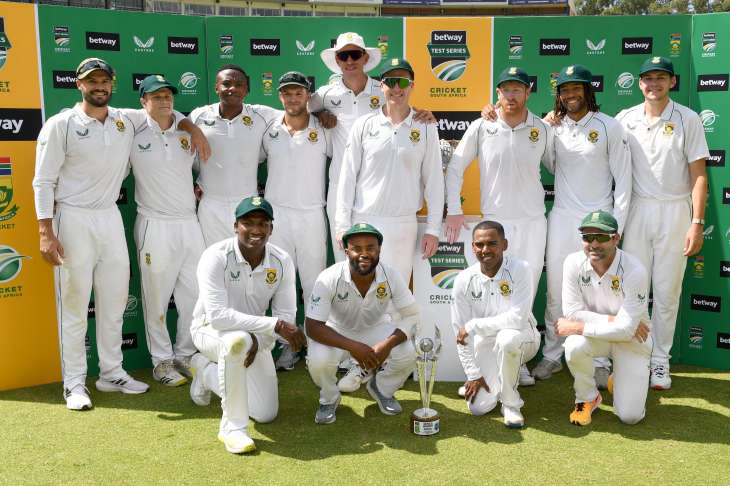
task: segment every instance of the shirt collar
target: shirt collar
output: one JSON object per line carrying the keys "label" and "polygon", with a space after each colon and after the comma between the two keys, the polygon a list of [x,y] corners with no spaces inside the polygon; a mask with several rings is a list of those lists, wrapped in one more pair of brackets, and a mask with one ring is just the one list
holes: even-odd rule
{"label": "shirt collar", "polygon": [[[352,279],[349,263],[349,260],[346,258],[342,263],[342,276],[343,280],[353,286],[355,285]],[[371,286],[371,288],[373,284],[379,284],[384,282],[387,280],[382,264],[378,263],[375,273],[375,279]]]}
{"label": "shirt collar", "polygon": [[[395,126],[391,121],[384,113],[384,108],[380,108],[378,116],[378,124],[384,125]],[[413,119],[414,111],[411,106],[409,108],[410,110],[408,115],[401,124],[410,127],[413,125]]]}
{"label": "shirt collar", "polygon": [[[95,118],[91,117],[85,113],[81,107],[81,103],[75,103],[73,110],[80,120],[83,125],[88,125],[94,122],[98,122],[104,124]],[[107,119],[111,118],[115,118],[115,114],[112,108],[108,107],[108,112]]]}
{"label": "shirt collar", "polygon": [[[250,266],[247,260],[243,257],[239,247],[237,235],[232,238],[232,239],[236,261],[238,264]],[[265,246],[265,252],[264,257],[261,263],[255,270],[259,268],[263,269],[271,267],[270,262],[270,247],[268,242]]]}
{"label": "shirt collar", "polygon": [[175,131],[175,127],[176,121],[173,114],[173,123],[169,129],[163,131],[158,124],[148,113],[146,116],[146,121],[148,125],[153,132],[157,134],[162,134],[163,132],[167,134],[171,133]]}
{"label": "shirt collar", "polygon": [[494,277],[490,277],[486,275],[481,271],[481,267],[479,262],[476,263],[476,272],[480,277],[483,281],[489,281],[500,280],[503,278],[503,274],[505,269],[508,264],[509,260],[509,256],[505,255],[504,254],[502,262]]}
{"label": "shirt collar", "polygon": [[503,117],[498,117],[497,123],[499,123],[504,129],[511,130],[519,130],[526,127],[533,127],[535,124],[535,116],[532,112],[528,110],[527,115],[525,121],[517,125],[513,128],[508,125],[502,118]]}
{"label": "shirt collar", "polygon": [[589,111],[580,120],[576,121],[572,120],[571,118],[566,115],[564,119],[569,126],[574,125],[584,127],[588,124],[595,114],[595,112]]}
{"label": "shirt collar", "polygon": [[224,121],[228,121],[232,122],[240,118],[245,115],[251,116],[252,113],[250,105],[243,103],[243,108],[241,112],[233,118],[229,120],[222,117],[220,107],[221,103],[220,102],[210,105],[214,115],[219,119]]}
{"label": "shirt collar", "polygon": [[588,269],[596,278],[596,279],[601,280],[608,277],[612,277],[618,275],[618,269],[621,263],[622,257],[622,250],[618,249],[611,264],[603,276],[599,277],[590,262],[589,258],[586,256],[586,261]]}

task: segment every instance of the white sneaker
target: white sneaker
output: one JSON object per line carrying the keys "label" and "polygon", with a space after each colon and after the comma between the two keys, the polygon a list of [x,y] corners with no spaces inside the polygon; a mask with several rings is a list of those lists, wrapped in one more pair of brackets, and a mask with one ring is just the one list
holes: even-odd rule
{"label": "white sneaker", "polygon": [[502,404],[501,411],[503,416],[505,427],[519,429],[524,427],[524,418],[521,413],[520,409],[513,407],[509,407]]}
{"label": "white sneaker", "polygon": [[535,385],[535,378],[532,377],[526,365],[524,363],[519,370],[519,386],[531,386]]}
{"label": "white sneaker", "polygon": [[211,392],[204,384],[204,371],[210,362],[202,353],[197,353],[192,356],[190,363],[190,369],[193,376],[190,388],[190,395],[192,400],[196,405],[203,406],[207,406],[210,404]]}
{"label": "white sneaker", "polygon": [[341,393],[350,393],[358,390],[363,383],[367,383],[372,377],[372,371],[368,370],[364,370],[356,363],[351,366],[346,375],[341,378],[338,383],[337,386]]}
{"label": "white sneaker", "polygon": [[102,392],[121,392],[125,394],[142,394],[149,390],[149,385],[140,381],[136,380],[127,374],[125,377],[116,379],[111,381],[99,378],[96,382],[95,385],[98,390]]}
{"label": "white sneaker", "polygon": [[667,390],[671,389],[671,379],[669,365],[664,365],[661,364],[652,366],[651,370],[650,379],[650,388],[657,390]]}
{"label": "white sneaker", "polygon": [[183,357],[176,357],[173,361],[175,367],[177,371],[188,379],[192,379],[192,374],[190,370],[190,365],[192,356],[185,356]]}
{"label": "white sneaker", "polygon": [[89,396],[89,392],[83,384],[79,384],[70,389],[64,389],[64,396],[67,409],[72,410],[88,410],[92,408],[92,404]]}
{"label": "white sneaker", "polygon": [[236,430],[229,432],[219,432],[218,439],[223,442],[227,451],[234,454],[238,454],[249,453],[255,451],[256,447],[254,442],[244,430]]}
{"label": "white sneaker", "polygon": [[541,380],[546,380],[552,377],[553,374],[558,372],[562,370],[563,368],[562,362],[560,360],[556,361],[551,360],[547,358],[544,358],[533,368],[531,373],[534,378]]}
{"label": "white sneaker", "polygon": [[187,383],[187,379],[177,371],[175,366],[172,360],[167,360],[159,363],[153,370],[153,378],[165,386],[176,387]]}
{"label": "white sneaker", "polygon": [[465,386],[463,385],[462,385],[458,388],[457,392],[458,396],[462,398],[465,398],[466,390]]}
{"label": "white sneaker", "polygon": [[611,373],[610,370],[604,367],[595,367],[594,372],[594,378],[596,385],[599,390],[607,390],[608,386],[608,379]]}
{"label": "white sneaker", "polygon": [[282,344],[282,351],[280,355],[275,364],[276,370],[282,369],[288,371],[294,370],[294,366],[300,359],[299,353],[294,352],[288,344]]}

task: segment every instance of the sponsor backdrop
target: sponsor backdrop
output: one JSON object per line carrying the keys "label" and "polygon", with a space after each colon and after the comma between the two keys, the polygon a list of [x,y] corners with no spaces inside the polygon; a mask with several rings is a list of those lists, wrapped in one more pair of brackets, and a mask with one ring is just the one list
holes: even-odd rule
{"label": "sponsor backdrop", "polygon": [[2,3],[0,7],[0,256],[0,334],[3,340],[0,349],[0,389],[14,388],[36,383],[45,383],[58,380],[60,373],[52,274],[39,253],[38,234],[31,183],[34,173],[35,140],[42,123],[42,107],[39,82],[35,10],[32,4]]}

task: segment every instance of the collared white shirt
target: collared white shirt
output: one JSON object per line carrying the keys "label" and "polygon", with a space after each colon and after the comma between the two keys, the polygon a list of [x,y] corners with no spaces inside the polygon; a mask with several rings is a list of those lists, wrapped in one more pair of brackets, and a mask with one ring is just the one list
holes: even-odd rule
{"label": "collared white shirt", "polygon": [[646,121],[643,103],[622,111],[616,117],[627,133],[632,156],[633,178],[633,192],[640,197],[662,200],[677,200],[689,197],[692,190],[688,164],[700,159],[709,158],[709,150],[707,145],[701,120],[695,112],[680,104],[670,100],[659,118],[651,124]]}
{"label": "collared white shirt", "polygon": [[354,122],[360,117],[380,110],[385,100],[381,87],[380,81],[369,77],[363,90],[357,96],[340,78],[335,83],[322,86],[313,94],[308,104],[310,113],[314,113],[326,109],[337,117],[337,125],[331,130],[333,137],[333,153],[329,171],[330,187],[336,187],[338,182],[343,158],[349,135]]}
{"label": "collared white shirt", "polygon": [[[568,116],[563,117],[560,125],[553,128],[555,135],[555,207],[570,210],[582,216],[596,210],[605,210],[613,213],[619,225],[619,233],[622,233],[627,216],[631,193],[632,176],[631,169],[631,155],[626,137],[621,126],[615,119],[600,112],[589,112],[581,119],[575,122]],[[615,189],[611,188],[615,181]]]}
{"label": "collared white shirt", "polygon": [[261,143],[268,122],[282,112],[266,106],[244,104],[242,112],[231,120],[220,117],[219,102],[197,108],[191,112],[190,119],[203,131],[211,147],[211,155],[207,162],[200,162],[199,167],[200,172],[197,182],[207,196],[230,201],[238,201],[244,198],[257,195],[257,175]]}
{"label": "collared white shirt", "polygon": [[[387,313],[389,302],[399,311],[415,304],[415,299],[400,275],[394,268],[381,263],[376,267],[375,278],[365,296],[363,297],[352,280],[348,260],[334,264],[321,272],[316,281],[307,306],[306,317],[323,322],[330,322],[336,329],[355,332],[364,331],[390,321],[390,317]],[[414,321],[407,319],[397,324],[400,330],[409,337]]]}
{"label": "collared white shirt", "polygon": [[195,157],[191,151],[190,136],[185,132],[175,128],[181,118],[175,118],[172,128],[162,131],[157,122],[148,116],[135,133],[130,158],[135,179],[135,198],[138,213],[146,216],[160,218],[187,219],[194,216],[196,211],[192,169]]}
{"label": "collared white shirt", "polygon": [[55,203],[89,209],[106,209],[114,206],[119,197],[121,185],[129,170],[129,157],[135,130],[135,121],[140,124],[145,113],[141,110],[121,110],[109,106],[107,117],[103,123],[83,112],[79,103],[72,108],[61,112],[49,118],[40,132],[36,149],[36,164],[33,182],[37,219],[53,218]]}
{"label": "collared white shirt", "polygon": [[262,145],[262,156],[266,157],[268,173],[264,197],[273,205],[296,209],[314,209],[323,207],[325,203],[326,180],[325,175],[327,159],[332,153],[332,137],[330,131],[323,128],[315,116],[310,115],[308,127],[292,135],[283,123],[283,117],[278,117],[269,123]]}
{"label": "collared white shirt", "polygon": [[[646,270],[637,258],[617,248],[615,258],[606,272],[601,278],[596,274],[588,258],[583,251],[573,253],[566,258],[563,266],[562,309],[567,319],[584,321],[585,325],[582,335],[610,341],[630,341],[634,336],[636,329],[641,321],[650,326],[648,311],[648,279]],[[616,316],[612,322],[608,322],[608,316]]]}
{"label": "collared white shirt", "polygon": [[455,150],[447,169],[446,179],[448,215],[462,214],[461,203],[461,193],[464,172],[473,159],[478,158],[480,173],[481,212],[484,216],[511,219],[533,217],[545,214],[544,191],[540,178],[540,161],[552,172],[554,160],[554,135],[551,127],[528,111],[526,121],[512,128],[500,118],[493,122],[481,118],[472,122]]}
{"label": "collared white shirt", "polygon": [[[495,336],[502,329],[526,330],[535,325],[531,312],[533,291],[532,274],[526,261],[505,254],[502,264],[493,278],[483,274],[479,261],[460,272],[454,281],[451,306],[451,321],[455,336],[461,327],[465,327],[470,336],[477,334],[485,336]],[[482,376],[474,359],[473,347],[469,345],[457,345],[457,352],[468,379],[475,380]]]}
{"label": "collared white shirt", "polygon": [[426,233],[440,236],[444,199],[444,186],[438,135],[436,125],[414,121],[412,108],[410,114],[401,124],[394,125],[381,111],[358,119],[352,128],[338,184],[336,219],[337,233],[346,231],[352,224],[352,213],[388,217],[415,215],[421,209],[424,196],[428,207],[427,228]]}
{"label": "collared white shirt", "polygon": [[[278,318],[293,323],[296,315],[295,272],[292,260],[286,252],[270,243],[266,244],[265,255],[261,264],[254,268],[242,257],[236,235],[211,246],[204,251],[198,264],[197,273],[199,296],[193,314],[192,331],[206,324],[219,331],[240,330],[258,334],[266,339],[258,344],[267,347],[274,344],[274,329]],[[270,304],[272,317],[265,315]]]}

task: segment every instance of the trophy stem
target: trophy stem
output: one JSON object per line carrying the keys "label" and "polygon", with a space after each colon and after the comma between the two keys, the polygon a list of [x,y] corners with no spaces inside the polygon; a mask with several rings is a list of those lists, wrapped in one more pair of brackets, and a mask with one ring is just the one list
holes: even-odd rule
{"label": "trophy stem", "polygon": [[428,388],[428,403],[425,407],[430,409],[430,401],[432,396],[434,383],[436,377],[437,361],[432,359],[431,363],[430,374]]}
{"label": "trophy stem", "polygon": [[425,374],[426,368],[426,362],[422,360],[418,359],[417,362],[417,366],[419,382],[419,392],[422,404],[424,408],[428,408],[428,396],[425,395],[426,389],[426,378]]}

